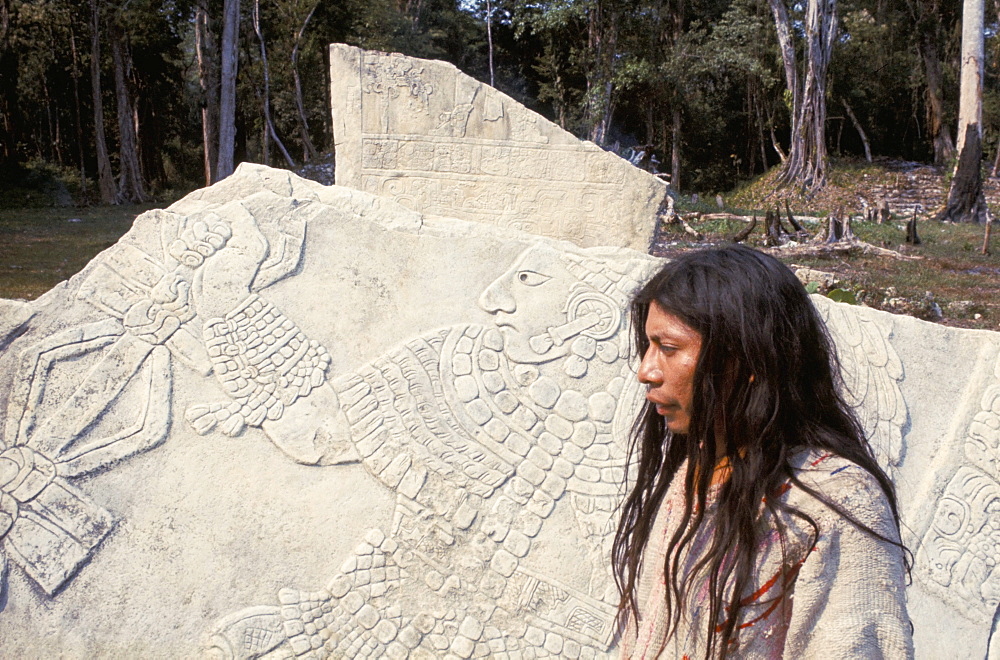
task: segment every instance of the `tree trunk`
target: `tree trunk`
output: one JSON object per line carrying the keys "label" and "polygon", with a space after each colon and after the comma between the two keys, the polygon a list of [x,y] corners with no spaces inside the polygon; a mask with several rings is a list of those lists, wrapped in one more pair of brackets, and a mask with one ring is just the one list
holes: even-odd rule
{"label": "tree trunk", "polygon": [[848,115],[860,137],[862,141],[864,149],[866,160],[869,164],[873,161],[869,142],[866,134],[862,126],[846,99],[843,99],[842,102]]}
{"label": "tree trunk", "polygon": [[128,78],[131,68],[131,58],[125,43],[125,37],[121,27],[115,24],[111,31],[111,45],[114,73],[119,133],[119,159],[120,163],[119,182],[119,195],[121,200],[140,204],[148,199],[144,189],[139,161],[138,142],[134,111],[128,83]]}
{"label": "tree trunk", "polygon": [[998,142],[996,156],[990,172],[990,178],[996,178],[998,175],[998,170],[1000,170],[1000,142]]}
{"label": "tree trunk", "polygon": [[965,0],[963,5],[962,34],[962,62],[958,132],[959,136],[958,147],[959,158],[951,184],[946,207],[936,218],[940,220],[982,222],[985,218],[986,206],[982,187],[981,168],[982,152],[982,91],[984,48],[984,0]]}
{"label": "tree trunk", "polygon": [[945,207],[935,218],[940,221],[963,222],[982,222],[985,218],[986,206],[981,177],[982,143],[979,133],[979,126],[970,124],[967,128],[963,146],[959,152],[959,158],[949,190],[948,199]]}
{"label": "tree trunk", "polygon": [[946,164],[955,156],[955,146],[949,129],[944,120],[942,84],[942,77],[936,42],[933,34],[924,34],[921,38],[921,51],[927,85],[926,95],[927,101],[927,121],[934,152],[934,164],[940,166]]}
{"label": "tree trunk", "polygon": [[[797,125],[800,96],[796,59],[795,47],[792,38],[791,24],[784,0],[768,0],[773,16],[786,79],[786,89],[790,97],[786,102],[790,101],[789,112],[792,136],[797,133]],[[787,159],[774,137],[773,126],[772,122],[772,141],[782,161]]]}
{"label": "tree trunk", "polygon": [[95,131],[95,145],[97,153],[98,171],[98,179],[101,202],[105,204],[115,204],[119,203],[117,190],[111,168],[106,142],[100,74],[100,11],[98,0],[90,0],[91,12],[91,82]]}
{"label": "tree trunk", "polygon": [[676,193],[680,193],[680,173],[681,163],[680,158],[681,136],[681,116],[680,109],[675,102],[672,115],[672,137],[671,160],[671,173],[670,188]]}
{"label": "tree trunk", "polygon": [[299,125],[303,148],[303,156],[305,161],[315,160],[318,152],[310,139],[308,121],[304,106],[301,82],[297,66],[299,49],[304,32],[318,5],[317,3],[309,12],[295,36],[291,58],[292,69],[295,92],[295,99],[299,120]]}
{"label": "tree trunk", "polygon": [[263,92],[259,95],[261,102],[264,122],[262,140],[262,161],[265,166],[271,166],[270,154],[271,132],[270,103],[270,75],[265,43],[260,25],[259,10],[259,0],[254,0],[252,19],[255,34],[258,40],[261,58],[263,85]]}
{"label": "tree trunk", "polygon": [[240,11],[239,0],[225,0],[223,12],[223,26],[221,52],[219,138],[218,159],[215,180],[221,180],[232,174],[235,168],[235,147],[236,81],[238,66],[238,40]]}
{"label": "tree trunk", "polygon": [[828,160],[826,145],[826,98],[827,72],[836,35],[836,0],[809,0],[806,13],[805,33],[806,43],[806,76],[798,107],[797,119],[794,123],[789,154],[779,181],[783,184],[798,184],[809,190],[818,190],[825,185]]}
{"label": "tree trunk", "polygon": [[205,185],[211,185],[217,164],[219,100],[218,79],[218,71],[215,40],[209,25],[208,0],[199,0],[195,10],[195,47],[198,64],[199,85],[201,92],[201,110],[205,181]]}
{"label": "tree trunk", "polygon": [[982,108],[984,61],[984,0],[964,0],[962,26],[962,58],[959,112],[956,149],[959,153],[963,152],[965,141],[969,136],[968,127],[974,126],[982,152]]}
{"label": "tree trunk", "polygon": [[613,80],[617,55],[616,49],[617,41],[618,16],[615,10],[607,8],[603,0],[597,0],[588,13],[588,44],[593,64],[587,75],[587,106],[588,138],[597,145],[603,145],[606,141],[613,108],[612,99],[614,91]]}
{"label": "tree trunk", "polygon": [[492,5],[491,0],[487,0],[486,7],[487,5],[486,21],[488,49],[488,60],[490,76],[490,86],[495,88],[494,71],[494,53],[492,33]]}
{"label": "tree trunk", "polygon": [[0,0],[0,165],[14,165],[18,162],[17,147],[20,121],[18,99],[18,80],[19,66],[17,49],[12,47],[10,37],[12,25],[10,10],[10,0]]}
{"label": "tree trunk", "polygon": [[[766,141],[764,133],[764,126],[763,113],[761,109],[761,101],[759,93],[755,95],[754,106],[757,123],[759,148],[762,161],[762,171],[766,172],[768,168],[768,162],[766,148]],[[751,176],[754,170],[751,167]]]}
{"label": "tree trunk", "polygon": [[70,33],[70,40],[72,60],[72,72],[74,96],[75,123],[77,139],[81,192],[85,194],[87,190],[86,172],[83,135],[81,115],[81,108],[79,90],[79,81],[80,73],[78,67],[79,62],[75,42],[75,33],[71,28]]}
{"label": "tree trunk", "polygon": [[264,84],[261,96],[265,125],[263,151],[265,165],[270,165],[270,155],[269,142],[273,140],[278,147],[290,168],[294,169],[295,164],[275,130],[270,111],[270,73],[265,44],[259,20],[259,0],[254,0],[253,23],[255,33],[259,40]]}
{"label": "tree trunk", "polygon": [[771,142],[772,146],[779,157],[781,163],[784,164],[787,160],[787,154],[783,151],[775,133],[773,121],[773,116],[769,116],[768,121]]}

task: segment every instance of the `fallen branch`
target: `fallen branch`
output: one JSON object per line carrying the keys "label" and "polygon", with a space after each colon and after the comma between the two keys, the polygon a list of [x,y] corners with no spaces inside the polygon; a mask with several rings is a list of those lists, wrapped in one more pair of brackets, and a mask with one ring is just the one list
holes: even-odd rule
{"label": "fallen branch", "polygon": [[682,226],[685,232],[692,235],[696,240],[700,241],[704,239],[703,235],[689,225],[687,221],[682,217],[678,216],[678,221]]}
{"label": "fallen branch", "polygon": [[700,220],[707,221],[723,220],[732,221],[746,221],[745,216],[728,213],[710,213],[706,214],[700,215]]}
{"label": "fallen branch", "polygon": [[734,243],[740,243],[748,238],[749,236],[757,226],[757,217],[754,215],[749,225],[738,233],[731,237],[730,241]]}
{"label": "fallen branch", "polygon": [[762,249],[773,256],[796,257],[822,257],[845,256],[861,253],[867,255],[882,256],[904,261],[913,261],[922,260],[924,256],[910,255],[905,255],[896,251],[879,247],[863,241],[855,239],[851,240],[841,240],[836,242]]}

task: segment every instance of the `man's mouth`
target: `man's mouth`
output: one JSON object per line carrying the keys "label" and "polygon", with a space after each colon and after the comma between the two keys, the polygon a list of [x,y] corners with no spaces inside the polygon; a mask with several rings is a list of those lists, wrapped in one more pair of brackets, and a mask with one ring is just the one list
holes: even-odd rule
{"label": "man's mouth", "polygon": [[679,404],[675,401],[666,403],[656,400],[649,396],[646,396],[649,403],[653,404],[657,413],[662,416],[665,416],[674,412],[680,408]]}

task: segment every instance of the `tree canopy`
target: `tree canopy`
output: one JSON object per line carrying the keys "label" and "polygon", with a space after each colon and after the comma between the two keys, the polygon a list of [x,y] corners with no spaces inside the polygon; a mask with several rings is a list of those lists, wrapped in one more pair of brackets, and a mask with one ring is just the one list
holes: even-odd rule
{"label": "tree canopy", "polygon": [[[953,165],[958,115],[962,10],[960,0],[334,0],[88,0],[0,0],[0,176],[16,177],[28,164],[44,163],[76,171],[92,201],[136,201],[164,189],[197,186],[226,174],[231,158],[289,167],[314,161],[331,150],[327,43],[337,42],[449,61],[478,79],[488,82],[575,134],[626,156],[633,147],[655,154],[677,190],[718,192],[783,163],[788,185],[822,186],[820,157],[889,158]],[[1000,0],[985,3],[985,55],[981,128],[983,157],[988,171],[1000,152],[1000,40],[997,21]]]}

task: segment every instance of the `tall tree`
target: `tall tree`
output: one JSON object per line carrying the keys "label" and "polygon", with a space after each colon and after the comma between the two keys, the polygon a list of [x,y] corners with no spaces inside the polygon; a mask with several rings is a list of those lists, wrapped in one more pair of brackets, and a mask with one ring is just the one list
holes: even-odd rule
{"label": "tall tree", "polygon": [[260,0],[254,0],[252,19],[254,30],[259,42],[263,82],[261,97],[264,125],[264,135],[262,148],[264,164],[270,165],[270,145],[272,141],[277,145],[289,167],[294,168],[295,164],[277,133],[272,120],[270,98],[270,68],[267,56],[266,46],[261,26],[260,15]]}
{"label": "tall tree", "polygon": [[17,127],[16,113],[20,110],[17,91],[18,73],[18,58],[17,49],[13,47],[11,37],[13,30],[11,6],[11,0],[0,0],[0,165],[12,166],[18,162],[16,133]]}
{"label": "tall tree", "polygon": [[983,152],[982,113],[984,62],[984,0],[964,0],[962,20],[962,56],[957,150],[959,158],[954,171],[945,208],[937,216],[938,220],[981,222],[986,219],[986,205],[982,185],[981,169]]}
{"label": "tall tree", "polygon": [[85,147],[81,117],[81,106],[79,90],[79,81],[80,73],[78,69],[78,60],[76,44],[75,34],[71,26],[70,31],[70,40],[72,60],[72,73],[74,97],[74,110],[77,139],[78,154],[81,188],[82,193],[87,191],[87,183],[84,151]]}
{"label": "tall tree", "polygon": [[909,5],[911,14],[914,19],[918,50],[922,61],[926,88],[925,97],[927,128],[933,147],[935,165],[945,165],[955,156],[955,144],[946,120],[941,52],[945,30],[944,23],[946,19],[943,10],[941,0],[910,0]]}
{"label": "tall tree", "polygon": [[805,19],[805,78],[800,89],[792,39],[792,25],[783,0],[769,0],[775,22],[786,75],[786,82],[791,101],[791,130],[789,151],[779,181],[783,184],[796,184],[815,191],[825,185],[828,160],[826,141],[826,105],[827,73],[837,32],[836,0],[808,0]]}
{"label": "tall tree", "polygon": [[91,81],[92,97],[95,132],[95,145],[97,158],[98,186],[102,203],[109,204],[118,204],[118,192],[113,175],[107,146],[104,122],[103,103],[101,80],[100,51],[101,15],[99,0],[90,0],[91,14]]}
{"label": "tall tree", "polygon": [[614,109],[616,66],[620,56],[617,46],[621,9],[613,0],[591,0],[587,13],[588,57],[591,62],[587,76],[586,115],[589,126],[588,137],[591,141],[599,145],[604,145],[607,137]]}
{"label": "tall tree", "polygon": [[213,183],[217,160],[219,139],[218,130],[219,106],[219,87],[216,42],[210,21],[209,0],[197,0],[194,17],[195,47],[198,66],[198,79],[200,91],[200,111],[201,117],[205,186]]}
{"label": "tall tree", "polygon": [[303,98],[302,86],[298,68],[299,54],[305,31],[317,8],[319,2],[315,2],[306,14],[294,36],[291,57],[291,68],[294,82],[295,100],[301,139],[303,148],[303,160],[308,161],[315,160],[318,154],[309,134],[309,124]]}
{"label": "tall tree", "polygon": [[240,17],[240,0],[225,0],[223,11],[223,26],[221,48],[221,62],[219,116],[219,137],[218,160],[216,170],[216,180],[221,180],[232,174],[235,168],[236,108],[236,88],[238,65],[238,41]]}
{"label": "tall tree", "polygon": [[124,30],[121,25],[120,17],[113,22],[110,31],[110,41],[114,73],[119,133],[119,200],[137,203],[147,200],[139,159],[139,147],[137,123],[138,116],[133,101],[133,96],[129,88],[132,63]]}

